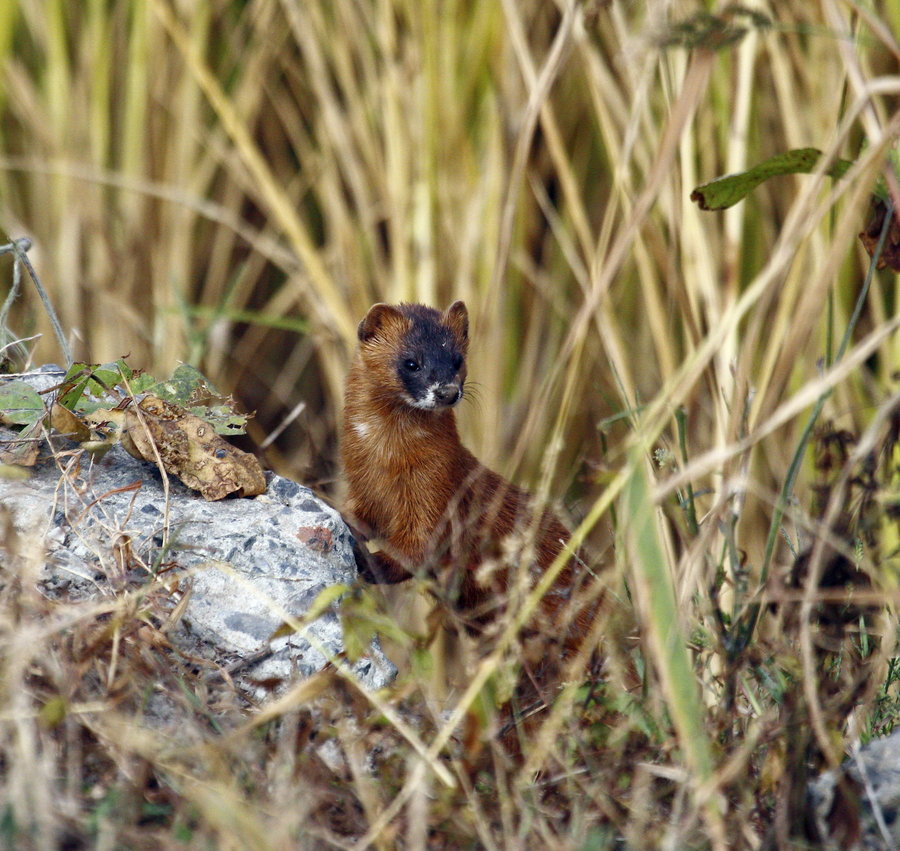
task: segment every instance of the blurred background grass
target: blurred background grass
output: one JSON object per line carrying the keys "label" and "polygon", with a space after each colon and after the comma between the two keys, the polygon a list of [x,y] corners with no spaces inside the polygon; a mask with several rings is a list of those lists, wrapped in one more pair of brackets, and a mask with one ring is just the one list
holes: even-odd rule
{"label": "blurred background grass", "polygon": [[[31,237],[31,256],[81,360],[108,361],[127,354],[129,363],[162,374],[187,359],[257,414],[252,436],[258,443],[302,403],[301,412],[266,452],[275,469],[336,495],[336,425],[356,323],[373,301],[467,302],[473,322],[472,397],[459,413],[465,440],[485,464],[565,501],[575,517],[593,516],[590,533],[599,549],[616,532],[609,482],[653,458],[659,480],[698,457],[690,475],[701,530],[694,537],[675,501],[656,492],[668,518],[654,520],[679,607],[698,600],[723,569],[759,575],[774,512],[815,393],[784,418],[776,415],[830,364],[869,265],[857,237],[869,214],[869,196],[899,131],[898,4],[794,0],[723,5],[694,2],[538,2],[534,0],[226,0],[197,4],[157,0],[45,0],[0,5],[0,226],[12,237]],[[896,387],[900,342],[891,328],[900,296],[896,274],[878,272],[852,342],[878,331],[882,336],[833,387],[823,415],[839,428],[859,435]],[[859,163],[842,182],[806,175],[773,180],[725,213],[703,213],[688,198],[694,186],[791,148],[809,146]],[[60,358],[35,295],[17,303],[11,322],[19,336],[43,333],[31,356],[35,364]],[[790,500],[788,539],[807,539],[816,469],[807,457]],[[689,632],[708,614],[701,603],[683,626]],[[784,563],[791,551],[779,535],[773,560]],[[684,410],[683,450],[674,413]]]}
{"label": "blurred background grass", "polygon": [[[36,263],[82,358],[102,362],[130,352],[132,362],[163,372],[188,359],[259,412],[259,438],[300,400],[307,409],[270,454],[279,471],[327,484],[334,475],[334,430],[355,323],[374,300],[467,301],[475,320],[472,373],[478,399],[463,415],[466,437],[486,462],[533,481],[570,381],[556,492],[583,478],[585,462],[603,463],[597,428],[653,398],[771,261],[773,246],[809,178],[781,179],[726,214],[702,214],[687,198],[694,185],[791,147],[811,146],[856,159],[866,139],[869,164],[834,202],[820,181],[817,213],[796,234],[742,323],[730,329],[676,400],[690,406],[690,432],[705,449],[729,437],[749,386],[757,391],[749,426],[765,417],[788,389],[815,375],[827,331],[827,292],[835,294],[835,326],[844,323],[866,262],[852,235],[866,216],[867,192],[880,160],[897,93],[888,91],[857,106],[869,81],[891,68],[899,12],[889,3],[860,16],[830,4],[780,4],[774,28],[736,8],[703,20],[698,3],[629,5],[465,2],[211,3],[185,13],[164,0],[68,3],[5,4],[0,182],[2,224],[10,234],[33,237]],[[21,303],[17,329],[44,332],[35,360],[58,357],[34,299]],[[866,328],[894,312],[889,280],[869,304]],[[838,404],[851,419],[870,395],[855,383]],[[884,382],[888,360],[872,373]]]}

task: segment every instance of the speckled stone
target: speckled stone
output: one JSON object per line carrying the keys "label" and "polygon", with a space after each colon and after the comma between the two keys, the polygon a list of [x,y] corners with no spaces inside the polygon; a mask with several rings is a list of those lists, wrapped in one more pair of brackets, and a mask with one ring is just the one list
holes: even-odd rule
{"label": "speckled stone", "polygon": [[[339,513],[316,497],[308,488],[278,476],[270,476],[266,493],[251,499],[230,498],[210,503],[170,476],[168,509],[161,477],[154,465],[137,460],[116,445],[98,462],[72,444],[65,444],[72,454],[43,458],[26,481],[0,481],[0,503],[11,512],[15,527],[31,541],[43,542],[44,566],[41,582],[47,593],[75,600],[119,594],[126,584],[147,580],[163,564],[172,581],[174,604],[182,593],[191,593],[176,637],[188,650],[232,667],[237,684],[260,699],[276,683],[286,684],[320,670],[328,659],[344,649],[337,613],[330,609],[300,633],[271,638],[288,616],[300,619],[323,589],[357,580],[350,533]],[[353,669],[366,688],[377,689],[391,680],[396,670],[376,646]],[[128,565],[122,564],[123,545],[129,554]],[[167,516],[169,537],[163,540]]]}
{"label": "speckled stone", "polygon": [[840,768],[823,774],[809,785],[810,809],[823,849],[839,851],[886,851],[900,847],[900,729],[885,738],[873,740],[863,747],[854,749]]}

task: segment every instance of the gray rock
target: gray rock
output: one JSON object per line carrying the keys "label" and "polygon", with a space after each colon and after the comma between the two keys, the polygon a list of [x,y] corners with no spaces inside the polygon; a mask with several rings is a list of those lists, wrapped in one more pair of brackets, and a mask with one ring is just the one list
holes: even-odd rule
{"label": "gray rock", "polygon": [[2,375],[0,382],[19,381],[24,381],[44,396],[45,400],[54,401],[57,395],[56,389],[63,379],[67,370],[57,364],[46,364],[25,373],[10,373]]}
{"label": "gray rock", "polygon": [[810,811],[824,849],[844,851],[883,851],[900,848],[900,743],[900,729],[885,738],[874,740],[861,748],[854,748],[850,756],[840,768],[823,774],[809,785]]}
{"label": "gray rock", "polygon": [[[268,693],[258,683],[283,683],[313,674],[344,647],[337,613],[329,609],[302,632],[271,638],[288,616],[301,619],[320,592],[336,584],[356,581],[351,534],[338,512],[317,498],[309,489],[278,476],[271,476],[266,493],[254,498],[208,502],[170,475],[168,516],[161,477],[154,465],[137,460],[115,445],[102,460],[94,461],[74,444],[64,444],[70,452],[40,461],[26,481],[0,481],[0,503],[12,514],[14,526],[25,540],[44,542],[44,565],[41,583],[46,593],[73,600],[119,594],[128,582],[146,581],[164,567],[176,595],[190,593],[180,628],[173,637],[189,651],[230,667],[236,683],[256,698]],[[395,668],[374,645],[369,654],[352,668],[365,687],[376,690],[395,676]],[[0,429],[0,441],[15,436]],[[0,541],[0,563],[6,557]]]}

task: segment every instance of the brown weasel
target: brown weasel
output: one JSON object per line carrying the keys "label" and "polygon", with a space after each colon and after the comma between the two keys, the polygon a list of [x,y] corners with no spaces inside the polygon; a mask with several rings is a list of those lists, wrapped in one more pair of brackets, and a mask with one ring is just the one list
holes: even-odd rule
{"label": "brown weasel", "polygon": [[[433,577],[444,591],[448,605],[459,614],[471,632],[480,632],[505,606],[513,583],[528,591],[569,541],[569,531],[550,510],[534,511],[530,495],[481,464],[461,443],[453,409],[463,397],[468,343],[468,314],[464,303],[458,300],[443,312],[418,304],[375,304],[358,326],[359,345],[347,379],[341,451],[348,490],[345,510],[365,536],[383,540],[381,553],[358,552],[361,575],[370,582],[397,583],[417,573]],[[547,642],[538,642],[540,661],[527,667],[530,679],[541,681],[586,637],[595,608],[570,610],[577,585],[590,576],[577,556],[563,569],[522,636],[548,635]]]}

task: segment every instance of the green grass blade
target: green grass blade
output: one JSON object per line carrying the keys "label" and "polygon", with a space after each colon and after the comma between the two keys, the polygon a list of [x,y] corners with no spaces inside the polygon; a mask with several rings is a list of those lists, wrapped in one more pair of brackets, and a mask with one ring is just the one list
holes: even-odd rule
{"label": "green grass blade", "polygon": [[[687,764],[694,774],[695,789],[709,785],[713,778],[712,748],[704,723],[705,714],[682,626],[682,614],[678,607],[671,569],[657,527],[657,510],[652,501],[646,466],[637,451],[631,453],[632,471],[623,493],[623,521],[626,525],[626,540],[635,588],[645,610],[645,624],[658,674],[661,679],[666,702]],[[708,803],[705,808],[711,827],[721,818],[713,803]]]}

